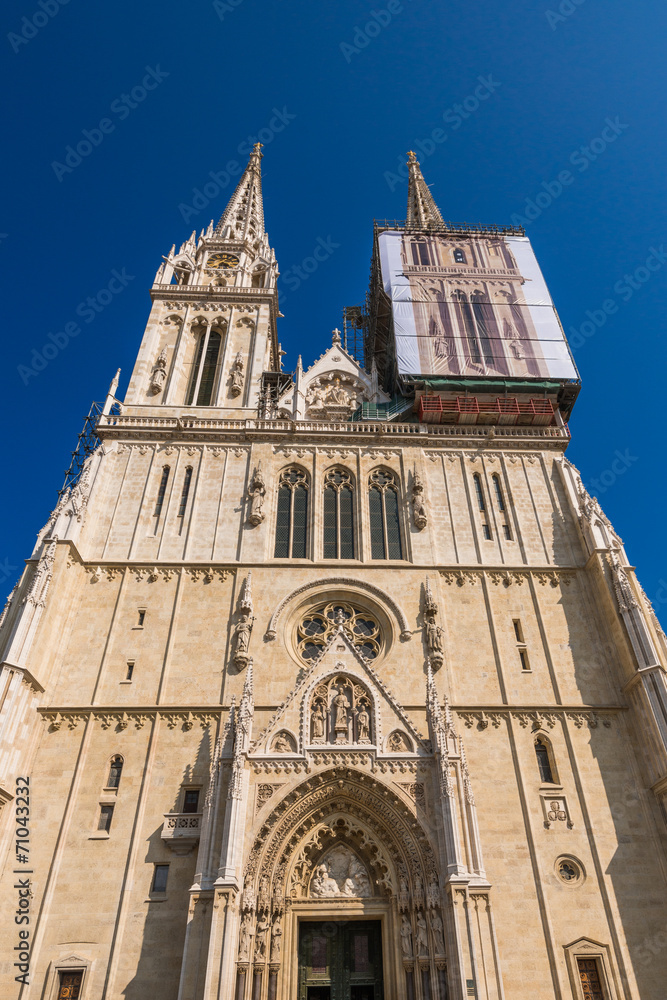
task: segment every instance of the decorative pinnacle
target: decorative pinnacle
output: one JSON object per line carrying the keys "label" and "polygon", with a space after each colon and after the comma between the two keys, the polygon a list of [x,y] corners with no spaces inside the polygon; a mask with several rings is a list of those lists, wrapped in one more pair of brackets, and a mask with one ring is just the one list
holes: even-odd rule
{"label": "decorative pinnacle", "polygon": [[432,226],[440,226],[444,225],[442,217],[429,188],[424,179],[414,151],[409,151],[407,165],[409,169],[407,214],[406,221],[409,226],[426,229]]}
{"label": "decorative pinnacle", "polygon": [[341,345],[341,333],[339,329],[335,328],[332,332],[332,345]]}

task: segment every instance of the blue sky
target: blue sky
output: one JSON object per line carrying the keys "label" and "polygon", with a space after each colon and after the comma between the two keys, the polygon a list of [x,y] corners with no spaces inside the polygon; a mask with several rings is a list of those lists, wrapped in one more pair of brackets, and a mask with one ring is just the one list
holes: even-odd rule
{"label": "blue sky", "polygon": [[[667,620],[665,544],[657,513],[663,491],[664,302],[667,274],[667,237],[664,203],[666,7],[655,0],[628,4],[619,0],[521,0],[436,3],[418,0],[259,3],[253,0],[87,4],[80,0],[22,0],[4,9],[2,86],[14,98],[4,103],[3,213],[0,218],[5,362],[1,371],[6,482],[1,499],[5,536],[0,546],[0,587],[9,590],[54,502],[90,402],[102,398],[118,366],[124,392],[149,310],[148,290],[163,253],[222,212],[236,182],[230,162],[244,165],[253,136],[263,138],[265,220],[284,278],[280,337],[291,369],[300,351],[307,365],[327,346],[345,305],[362,302],[367,286],[373,218],[404,218],[406,186],[396,170],[414,148],[445,219],[504,224],[531,215],[527,229],[566,331],[572,335],[583,387],[572,418],[569,453],[620,533],[648,594]],[[286,279],[322,240],[330,255],[298,288]],[[26,375],[45,345],[55,344],[43,371]],[[91,151],[78,162],[66,153],[85,139]]]}

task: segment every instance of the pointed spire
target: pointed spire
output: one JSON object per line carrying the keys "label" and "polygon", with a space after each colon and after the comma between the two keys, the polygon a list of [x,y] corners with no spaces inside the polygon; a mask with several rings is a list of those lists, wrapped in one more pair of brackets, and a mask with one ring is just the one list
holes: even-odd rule
{"label": "pointed spire", "polygon": [[249,239],[253,240],[265,238],[262,194],[261,185],[261,143],[256,143],[251,153],[248,165],[221,218],[216,227],[214,235],[219,238],[238,240]]}
{"label": "pointed spire", "polygon": [[423,177],[416,155],[413,151],[409,151],[407,164],[409,171],[408,202],[407,206],[406,225],[421,228],[444,225],[443,218]]}

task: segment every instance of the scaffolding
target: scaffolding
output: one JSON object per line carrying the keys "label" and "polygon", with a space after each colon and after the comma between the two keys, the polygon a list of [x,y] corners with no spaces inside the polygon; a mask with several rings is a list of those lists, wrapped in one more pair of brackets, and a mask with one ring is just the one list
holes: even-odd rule
{"label": "scaffolding", "polygon": [[362,368],[366,369],[366,342],[368,331],[368,318],[364,305],[347,306],[343,310],[343,346],[346,352],[351,355]]}
{"label": "scaffolding", "polygon": [[[59,498],[78,481],[87,458],[94,453],[101,442],[97,432],[97,426],[104,409],[104,403],[94,401],[84,421],[83,429],[78,436],[77,446],[71,454],[71,459],[69,467],[65,474],[65,479],[62,487],[57,494]],[[120,404],[116,401],[111,406],[110,413],[116,415],[120,414]]]}

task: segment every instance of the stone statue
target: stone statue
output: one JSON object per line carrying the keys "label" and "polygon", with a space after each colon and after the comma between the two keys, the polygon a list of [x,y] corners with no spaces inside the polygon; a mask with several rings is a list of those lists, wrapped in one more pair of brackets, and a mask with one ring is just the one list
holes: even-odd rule
{"label": "stone statue", "polygon": [[412,930],[410,923],[406,914],[402,914],[401,933],[401,944],[403,956],[405,958],[412,958]]}
{"label": "stone statue", "polygon": [[230,394],[235,397],[241,394],[244,382],[244,376],[243,371],[244,365],[242,356],[242,352],[239,351],[232,365],[230,376]]}
{"label": "stone statue", "polygon": [[431,930],[432,932],[436,949],[436,954],[442,955],[444,951],[443,925],[440,916],[436,910],[432,910],[430,917]]}
{"label": "stone statue", "polygon": [[270,925],[267,917],[264,913],[259,919],[256,927],[255,946],[255,955],[256,959],[264,960],[266,958],[267,944],[267,936]]}
{"label": "stone statue", "polygon": [[166,353],[164,349],[157,359],[150,378],[149,387],[150,394],[154,395],[158,393],[162,390],[166,377]]}
{"label": "stone statue", "polygon": [[273,744],[273,750],[278,753],[290,753],[294,751],[291,743],[285,735],[279,733],[276,737]]}
{"label": "stone statue", "polygon": [[315,875],[311,884],[311,894],[320,897],[328,897],[340,895],[340,890],[336,881],[331,876],[326,865],[320,864],[316,870]]}
{"label": "stone statue", "polygon": [[418,910],[417,917],[416,947],[418,955],[421,956],[428,954],[428,938],[426,921],[422,912]]}
{"label": "stone statue", "polygon": [[273,926],[271,946],[270,959],[272,963],[276,963],[280,961],[281,951],[281,943],[282,933],[281,920],[280,916],[277,916]]}
{"label": "stone statue", "polygon": [[248,490],[248,497],[250,501],[250,507],[247,520],[251,525],[256,526],[263,521],[265,516],[262,510],[266,489],[263,477],[260,469],[257,469],[254,474]]}
{"label": "stone statue", "polygon": [[349,703],[344,693],[342,685],[338,690],[338,693],[333,700],[334,716],[334,729],[336,733],[336,743],[347,743],[348,735],[348,715]]}
{"label": "stone statue", "polygon": [[246,666],[249,658],[248,652],[253,619],[249,614],[243,614],[240,619],[235,628],[235,646],[234,661],[237,666],[241,667]]}
{"label": "stone statue", "polygon": [[321,701],[318,701],[314,707],[312,714],[312,736],[313,740],[324,740],[325,736],[325,728],[326,718],[323,705]]}
{"label": "stone statue", "polygon": [[443,639],[442,638],[443,631],[441,627],[437,625],[434,617],[430,617],[427,621],[426,628],[426,635],[427,645],[430,653],[437,653],[442,654],[444,651]]}
{"label": "stone statue", "polygon": [[365,704],[362,704],[357,716],[358,734],[358,738],[359,742],[369,742],[370,724],[370,717]]}
{"label": "stone statue", "polygon": [[245,912],[240,929],[239,943],[238,961],[243,962],[249,961],[250,938],[251,934],[250,928],[250,924],[252,917],[250,912]]}
{"label": "stone statue", "polygon": [[428,522],[424,500],[424,487],[419,475],[415,472],[413,479],[412,490],[412,495],[413,517],[415,526],[418,530],[422,530]]}

